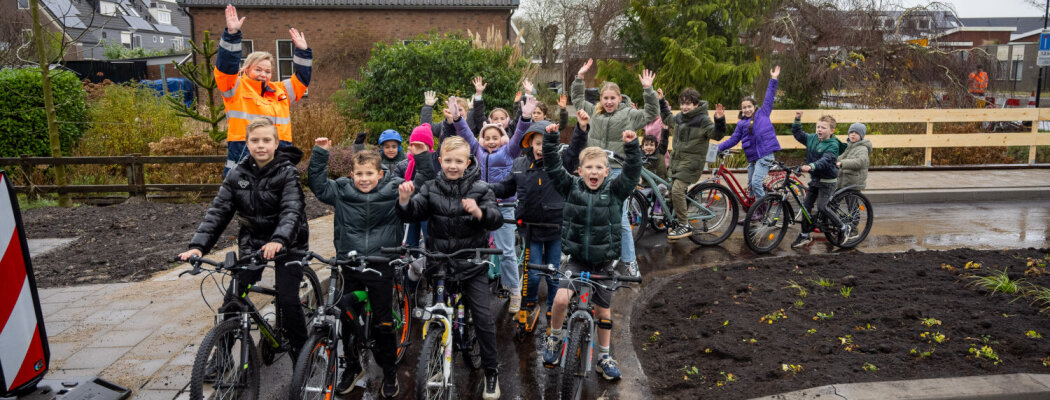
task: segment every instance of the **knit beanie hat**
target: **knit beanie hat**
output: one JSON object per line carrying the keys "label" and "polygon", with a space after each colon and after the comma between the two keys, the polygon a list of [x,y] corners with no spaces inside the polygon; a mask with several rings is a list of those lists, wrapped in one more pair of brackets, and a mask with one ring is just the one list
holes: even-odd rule
{"label": "knit beanie hat", "polygon": [[433,146],[434,140],[430,125],[424,124],[413,129],[411,133],[409,143],[416,142],[421,142],[427,145],[429,150],[433,152]]}
{"label": "knit beanie hat", "polygon": [[864,124],[860,123],[853,123],[849,128],[848,133],[851,132],[855,132],[859,134],[861,140],[863,140],[866,133],[866,127]]}
{"label": "knit beanie hat", "polygon": [[526,148],[531,147],[531,143],[532,139],[535,134],[543,135],[546,131],[547,127],[552,124],[550,121],[544,120],[532,123],[526,131],[522,140],[521,145],[522,148]]}

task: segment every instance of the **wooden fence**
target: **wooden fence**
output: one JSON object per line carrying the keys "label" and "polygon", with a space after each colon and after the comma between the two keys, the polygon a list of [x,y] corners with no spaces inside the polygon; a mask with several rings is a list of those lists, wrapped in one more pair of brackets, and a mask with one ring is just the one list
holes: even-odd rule
{"label": "wooden fence", "polygon": [[15,186],[16,191],[23,193],[34,191],[40,193],[86,193],[125,192],[132,196],[145,197],[147,192],[205,192],[218,190],[220,184],[145,184],[145,171],[146,164],[225,164],[226,155],[202,156],[145,156],[134,154],[123,156],[77,157],[54,158],[50,157],[30,157],[0,158],[0,166],[20,166],[24,168],[41,165],[124,165],[129,184],[123,185],[71,185],[65,186],[49,185]]}

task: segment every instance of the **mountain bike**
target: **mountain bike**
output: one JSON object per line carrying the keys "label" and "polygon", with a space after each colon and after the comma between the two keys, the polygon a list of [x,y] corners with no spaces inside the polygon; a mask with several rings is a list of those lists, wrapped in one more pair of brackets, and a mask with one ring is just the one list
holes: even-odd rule
{"label": "mountain bike", "polygon": [[[300,263],[306,267],[312,259],[327,265],[331,272],[328,293],[320,310],[308,326],[311,332],[298,357],[289,387],[289,399],[331,399],[335,394],[339,365],[337,351],[343,335],[349,335],[351,344],[356,347],[359,359],[365,351],[376,347],[373,337],[376,327],[371,315],[371,305],[368,292],[364,289],[342,294],[344,279],[352,279],[354,275],[374,274],[382,278],[383,272],[370,268],[368,264],[394,264],[387,257],[361,256],[351,250],[346,260],[328,259],[309,251]],[[395,362],[399,364],[407,350],[410,325],[408,296],[403,287],[395,278],[392,311],[396,339]],[[346,327],[342,322],[341,314],[345,312],[353,323]],[[407,263],[395,267],[394,275],[400,274]],[[343,353],[346,357],[354,352],[344,348]]]}
{"label": "mountain bike", "polygon": [[[280,353],[289,351],[290,347],[281,330],[273,327],[259,311],[249,297],[247,293],[259,293],[277,298],[276,289],[255,285],[241,285],[239,273],[258,271],[266,267],[268,262],[262,259],[262,252],[258,251],[238,259],[235,252],[227,252],[223,262],[217,262],[195,256],[188,259],[193,269],[180,273],[180,277],[186,274],[197,275],[205,271],[209,277],[217,273],[231,277],[229,286],[223,290],[227,303],[217,311],[215,318],[216,324],[205,336],[194,359],[190,382],[190,398],[194,400],[208,399],[257,399],[259,393],[260,363],[272,364]],[[313,318],[321,302],[322,295],[318,278],[312,269],[303,268],[303,281],[300,285],[300,298],[307,319]],[[251,330],[259,330],[260,342],[256,348]],[[227,295],[230,290],[241,291],[232,295]],[[201,267],[207,265],[215,268]]]}
{"label": "mountain bike", "polygon": [[418,255],[426,256],[428,264],[424,272],[434,283],[432,301],[424,301],[413,310],[413,316],[423,322],[423,342],[419,356],[416,374],[415,400],[436,399],[452,400],[457,399],[452,366],[453,352],[460,352],[467,366],[473,370],[481,367],[480,347],[475,331],[471,312],[464,302],[464,297],[458,293],[456,282],[450,282],[446,287],[447,267],[448,262],[459,257],[473,255],[468,261],[478,266],[491,264],[486,255],[501,254],[500,250],[490,248],[464,249],[448,254],[427,251],[423,249],[402,246],[394,248],[381,248],[382,252],[401,256]]}
{"label": "mountain bike", "polygon": [[591,274],[587,272],[577,273],[570,271],[562,272],[550,265],[540,265],[529,263],[527,268],[541,274],[571,280],[574,293],[568,306],[565,329],[567,333],[562,349],[562,356],[557,366],[563,366],[559,388],[560,399],[579,399],[582,393],[583,381],[594,364],[593,355],[597,337],[596,332],[595,311],[591,301],[593,291],[599,289],[614,291],[626,287],[622,282],[638,283],[642,281],[641,277],[619,275],[614,272],[610,275]]}
{"label": "mountain bike", "polygon": [[[712,177],[700,182],[705,183],[709,182],[725,186],[732,191],[734,201],[739,204],[741,208],[745,213],[757,200],[752,194],[749,187],[743,186],[726,166],[732,156],[738,154],[739,150],[728,149],[718,154],[716,162],[712,169]],[[789,176],[786,171],[776,170],[770,170],[763,182],[763,186],[767,192],[772,192],[776,186]],[[798,185],[790,185],[791,189],[799,191],[798,196],[803,199],[806,195],[806,186],[796,175],[789,178],[795,181]],[[800,209],[800,203],[793,203],[793,209]],[[797,220],[801,215],[796,215]]]}
{"label": "mountain bike", "polygon": [[[772,191],[753,205],[746,214],[744,229],[745,242],[749,248],[757,253],[768,253],[779,245],[785,236],[789,225],[800,222],[803,217],[815,228],[820,230],[831,244],[844,249],[854,248],[862,242],[870,231],[873,220],[873,211],[870,201],[852,186],[837,190],[828,201],[828,209],[835,213],[840,221],[850,226],[850,233],[846,236],[842,235],[841,229],[821,212],[812,215],[803,207],[799,207],[798,212],[801,216],[798,220],[791,216],[796,215],[791,200],[796,204],[804,204],[798,193],[804,193],[805,187],[795,188],[801,184],[797,179],[784,179]],[[788,173],[791,178],[795,178],[801,175],[801,167],[787,167],[782,163],[776,162],[777,168]]]}

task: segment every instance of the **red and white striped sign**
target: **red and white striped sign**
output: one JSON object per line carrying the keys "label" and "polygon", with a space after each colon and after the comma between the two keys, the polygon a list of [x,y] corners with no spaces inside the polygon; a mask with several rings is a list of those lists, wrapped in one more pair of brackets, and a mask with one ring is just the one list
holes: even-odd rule
{"label": "red and white striped sign", "polygon": [[6,174],[0,174],[0,321],[0,390],[0,395],[9,396],[35,385],[47,371],[49,355],[43,321],[22,228],[20,215],[17,210],[17,200]]}

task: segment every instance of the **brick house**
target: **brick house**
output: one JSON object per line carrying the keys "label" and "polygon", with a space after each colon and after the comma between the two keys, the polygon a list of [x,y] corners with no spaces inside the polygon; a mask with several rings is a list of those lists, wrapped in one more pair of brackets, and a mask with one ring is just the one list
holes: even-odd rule
{"label": "brick house", "polygon": [[291,59],[292,44],[287,30],[292,26],[303,32],[314,54],[312,81],[310,87],[310,97],[326,100],[339,88],[342,80],[358,77],[361,67],[368,61],[373,43],[380,41],[390,42],[416,39],[421,34],[436,32],[484,32],[493,27],[512,40],[511,18],[520,0],[329,0],[325,1],[301,0],[178,0],[192,17],[193,40],[200,42],[205,31],[210,31],[214,40],[218,41],[225,26],[224,9],[228,3],[237,7],[239,16],[245,17],[244,32],[245,55],[250,51],[269,51],[277,57],[278,65],[274,71],[273,80],[285,79],[292,74]]}

